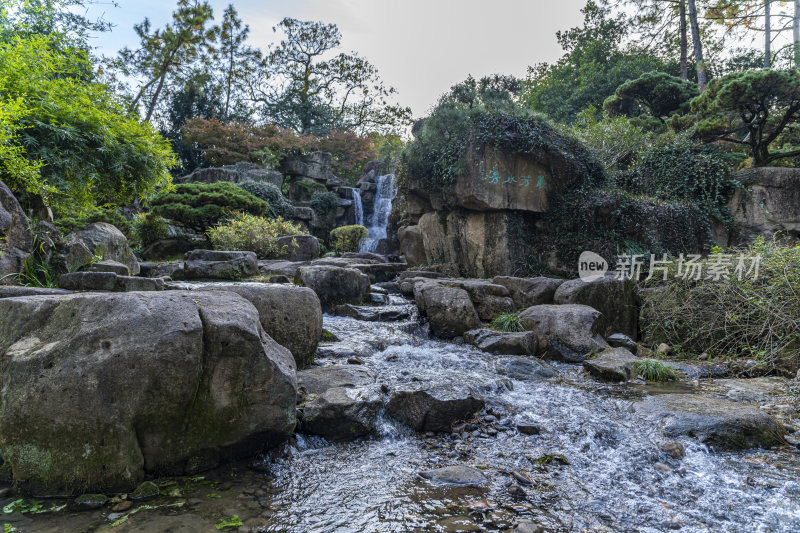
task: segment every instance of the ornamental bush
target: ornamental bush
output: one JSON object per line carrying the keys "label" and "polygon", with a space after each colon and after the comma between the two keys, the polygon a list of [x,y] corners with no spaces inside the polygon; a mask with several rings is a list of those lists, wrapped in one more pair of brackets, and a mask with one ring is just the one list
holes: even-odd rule
{"label": "ornamental bush", "polygon": [[268,213],[269,204],[230,182],[217,182],[215,183],[193,183],[179,184],[174,189],[160,193],[152,199],[151,204],[153,213],[173,221],[183,227],[205,233],[207,229],[215,225],[228,214],[236,211],[240,211],[259,216]]}
{"label": "ornamental bush", "polygon": [[278,258],[286,251],[279,248],[276,242],[277,237],[299,235],[303,233],[300,227],[279,217],[274,219],[239,212],[231,215],[227,221],[209,230],[207,234],[214,248],[220,250],[252,251],[256,253],[259,258],[266,259]]}
{"label": "ornamental bush", "polygon": [[333,249],[338,253],[353,252],[358,252],[362,243],[368,236],[368,231],[366,227],[359,225],[340,226],[331,231],[330,238]]}

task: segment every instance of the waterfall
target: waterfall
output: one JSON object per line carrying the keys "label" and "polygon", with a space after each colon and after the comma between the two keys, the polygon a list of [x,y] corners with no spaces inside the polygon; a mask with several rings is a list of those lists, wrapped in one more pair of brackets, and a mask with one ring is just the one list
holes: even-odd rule
{"label": "waterfall", "polygon": [[381,239],[385,239],[387,235],[388,218],[392,208],[392,202],[396,194],[394,173],[377,177],[377,189],[375,193],[372,216],[367,223],[367,227],[369,234],[362,247],[362,251],[366,251],[371,252],[375,251]]}
{"label": "waterfall", "polygon": [[353,200],[353,205],[355,217],[355,224],[360,225],[364,225],[364,221],[363,206],[361,197],[361,193],[359,188],[352,188]]}

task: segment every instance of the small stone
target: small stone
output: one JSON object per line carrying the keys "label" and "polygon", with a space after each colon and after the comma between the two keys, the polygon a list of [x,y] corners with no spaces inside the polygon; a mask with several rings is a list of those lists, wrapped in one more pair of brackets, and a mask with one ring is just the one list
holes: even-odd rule
{"label": "small stone", "polygon": [[493,423],[497,421],[497,419],[495,416],[491,415],[487,415],[482,419],[487,423]]}
{"label": "small stone", "polygon": [[545,528],[540,524],[528,519],[520,519],[518,523],[514,527],[513,532],[518,533],[545,533]]}
{"label": "small stone", "polygon": [[514,497],[523,498],[527,496],[526,492],[522,488],[519,484],[514,483],[508,487],[508,493]]}
{"label": "small stone", "polygon": [[461,465],[440,468],[421,472],[420,476],[434,483],[454,485],[482,485],[486,480],[484,474],[479,471],[469,467]]}
{"label": "small stone", "polygon": [[529,486],[533,484],[532,480],[524,473],[519,471],[512,471],[512,475],[520,484],[524,485]]}
{"label": "small stone", "polygon": [[656,462],[654,465],[655,468],[660,471],[665,473],[669,473],[673,471],[673,469],[664,463]]}
{"label": "small stone", "polygon": [[347,359],[347,363],[349,364],[353,364],[362,365],[365,363],[364,360],[358,357],[351,357]]}
{"label": "small stone", "polygon": [[673,347],[665,343],[660,343],[657,348],[657,353],[664,355],[669,355],[673,353],[674,351]]}
{"label": "small stone", "polygon": [[539,426],[531,424],[517,424],[517,428],[519,432],[528,435],[537,435],[541,433],[541,429]]}
{"label": "small stone", "polygon": [[667,441],[661,445],[661,450],[673,458],[678,459],[684,456],[685,452],[683,445],[677,441]]}
{"label": "small stone", "polygon": [[115,512],[121,513],[126,511],[130,509],[133,505],[132,501],[126,500],[119,502],[110,509]]}
{"label": "small stone", "polygon": [[385,360],[388,362],[397,361],[399,358],[400,357],[396,354],[391,354],[387,356],[386,356]]}
{"label": "small stone", "polygon": [[705,361],[709,359],[710,359],[710,357],[708,353],[704,352],[701,355],[700,353],[699,359]]}
{"label": "small stone", "polygon": [[131,500],[136,501],[143,501],[155,498],[159,495],[159,488],[153,481],[145,481],[138,486],[130,495]]}
{"label": "small stone", "polygon": [[107,519],[112,522],[114,522],[123,517],[126,514],[123,512],[114,512],[116,513],[111,513],[107,515]]}
{"label": "small stone", "polygon": [[381,384],[380,388],[381,392],[385,393],[389,393],[390,392],[390,388],[384,383],[385,384]]}
{"label": "small stone", "polygon": [[83,511],[97,509],[103,507],[108,502],[108,498],[103,494],[83,494],[74,499],[72,507],[78,511]]}

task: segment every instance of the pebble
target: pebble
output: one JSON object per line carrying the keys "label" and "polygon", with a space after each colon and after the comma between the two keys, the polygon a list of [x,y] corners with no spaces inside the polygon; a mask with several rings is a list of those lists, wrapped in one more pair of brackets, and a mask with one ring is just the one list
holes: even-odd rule
{"label": "pebble", "polygon": [[482,419],[487,423],[493,423],[497,421],[497,417],[496,417],[492,415],[487,415]]}
{"label": "pebble", "polygon": [[524,490],[520,485],[514,483],[508,487],[508,492],[511,496],[516,497],[522,498],[528,496]]}
{"label": "pebble", "polygon": [[521,433],[529,435],[539,435],[542,429],[538,426],[530,424],[517,424],[517,428]]}
{"label": "pebble", "polygon": [[364,360],[358,357],[351,357],[347,359],[347,363],[350,364],[362,365],[365,364]]}
{"label": "pebble", "polygon": [[388,362],[395,361],[399,359],[399,356],[396,354],[390,354],[384,359]]}
{"label": "pebble", "polygon": [[683,446],[680,442],[676,441],[667,441],[661,445],[661,450],[673,458],[676,459],[683,457],[685,455],[685,451]]}
{"label": "pebble", "polygon": [[111,513],[107,515],[107,519],[112,522],[113,522],[121,518],[126,514],[122,512],[114,512],[116,513]]}
{"label": "pebble", "polygon": [[665,473],[669,473],[673,471],[673,469],[664,463],[656,462],[654,465],[655,468],[660,471]]}

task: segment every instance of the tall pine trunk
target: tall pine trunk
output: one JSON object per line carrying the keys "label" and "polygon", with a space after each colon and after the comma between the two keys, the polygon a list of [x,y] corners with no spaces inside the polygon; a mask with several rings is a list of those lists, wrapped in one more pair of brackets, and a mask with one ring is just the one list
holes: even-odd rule
{"label": "tall pine trunk", "polygon": [[[686,11],[686,0],[680,0],[679,5],[680,31],[680,77],[684,80],[688,80],[688,41],[687,34]],[[800,0],[795,0],[796,3],[800,3]]]}
{"label": "tall pine trunk", "polygon": [[771,66],[771,0],[764,0],[765,16],[765,33],[764,56],[764,68],[768,70]]}
{"label": "tall pine trunk", "polygon": [[707,83],[707,79],[706,68],[703,56],[702,47],[700,39],[698,19],[695,0],[687,0],[689,21],[691,29],[696,66],[698,83],[698,87],[701,93],[705,90]]}
{"label": "tall pine trunk", "polygon": [[795,68],[800,68],[800,0],[794,0],[793,32],[793,37],[794,51],[793,49],[794,64]]}

